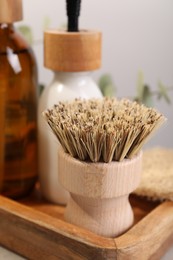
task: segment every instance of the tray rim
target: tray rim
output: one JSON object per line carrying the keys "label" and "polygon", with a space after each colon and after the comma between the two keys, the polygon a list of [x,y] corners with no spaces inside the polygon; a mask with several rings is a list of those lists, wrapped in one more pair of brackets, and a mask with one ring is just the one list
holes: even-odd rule
{"label": "tray rim", "polygon": [[[89,231],[66,222],[60,219],[58,219],[31,207],[32,206],[27,206],[20,202],[17,202],[7,198],[0,196],[0,216],[6,215],[11,217],[20,222],[25,221],[29,224],[33,224],[48,231],[56,233],[64,237],[74,240],[78,243],[86,244],[88,246],[93,248],[97,248],[97,250],[103,250],[108,252],[112,252],[111,255],[116,257],[116,259],[121,259],[121,256],[132,257],[141,251],[144,246],[144,244],[151,247],[149,256],[153,255],[159,251],[159,247],[163,247],[164,242],[170,240],[169,244],[166,248],[167,249],[173,241],[173,202],[169,201],[163,202],[157,206],[142,219],[124,234],[116,238],[106,238],[95,234]],[[20,254],[20,251],[9,245],[7,242],[3,243],[0,237],[0,244]],[[148,233],[147,224],[150,229],[153,222],[158,223],[152,229],[150,233]],[[151,236],[154,240],[158,239],[158,235],[160,235],[159,243],[151,243]],[[139,235],[139,230],[142,230],[140,234]],[[165,251],[165,249],[163,250],[162,255]],[[23,252],[22,255],[27,256],[23,254]]]}
{"label": "tray rim", "polygon": [[[34,208],[27,206],[22,203],[9,199],[0,195],[0,214],[3,211],[16,216],[22,219],[26,219],[29,223],[29,221],[35,224],[40,225],[40,221],[44,218],[48,219],[44,222],[44,224],[45,228],[58,231],[61,235],[66,235],[71,238],[75,238],[72,236],[77,234],[77,240],[84,243],[83,238],[86,233],[90,234],[89,235],[89,240],[87,241],[86,242],[91,244],[92,246],[92,243],[100,247],[101,241],[105,244],[107,248],[112,248],[114,244],[114,239],[110,238],[106,238],[95,234],[91,232],[88,230],[84,230],[83,228],[75,226],[67,222],[57,218],[55,221],[55,217],[53,217],[45,213],[39,211]],[[35,213],[35,217],[33,217],[32,213]],[[32,219],[28,220],[28,218],[29,217]],[[52,221],[52,224],[50,224],[50,221]],[[2,205],[1,203],[2,201],[3,203]],[[22,212],[21,214],[21,210],[22,208]],[[66,232],[70,231],[70,233]]]}

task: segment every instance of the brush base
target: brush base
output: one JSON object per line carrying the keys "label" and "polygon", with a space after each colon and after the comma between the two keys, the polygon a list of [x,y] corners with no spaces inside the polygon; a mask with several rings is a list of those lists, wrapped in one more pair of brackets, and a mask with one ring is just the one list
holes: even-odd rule
{"label": "brush base", "polygon": [[99,235],[107,237],[115,237],[123,233],[129,229],[133,223],[134,219],[134,215],[130,204],[127,196],[123,196],[118,198],[106,199],[101,200],[99,199],[94,199],[86,198],[72,194],[71,193],[71,197],[65,212],[65,220],[72,224],[85,228]]}
{"label": "brush base", "polygon": [[65,213],[65,218],[68,222],[87,229],[99,235],[107,237],[115,237],[120,235],[130,228],[133,223],[133,212],[128,199],[130,193],[138,186],[140,179],[142,157],[141,153],[132,159],[126,159],[121,162],[101,163],[97,163],[83,162],[76,159],[65,153],[60,148],[58,155],[59,165],[58,163],[59,180],[66,190],[70,192],[71,197],[67,205]]}

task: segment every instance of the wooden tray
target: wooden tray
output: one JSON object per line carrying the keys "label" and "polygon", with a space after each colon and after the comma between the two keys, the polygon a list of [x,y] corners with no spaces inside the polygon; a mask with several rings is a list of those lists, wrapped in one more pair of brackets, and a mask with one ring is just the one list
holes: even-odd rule
{"label": "wooden tray", "polygon": [[82,259],[94,259],[98,260],[107,259],[127,259],[134,260],[159,259],[173,242],[173,202],[165,202],[160,204],[147,201],[133,196],[130,198],[135,214],[135,224],[129,231],[117,238],[111,239],[98,236],[88,231],[65,222],[63,218],[64,207],[51,204],[42,199],[37,187],[33,194],[24,200],[16,202],[0,195],[0,244],[9,249],[29,259],[39,259],[43,260],[56,259],[73,259],[77,260]]}

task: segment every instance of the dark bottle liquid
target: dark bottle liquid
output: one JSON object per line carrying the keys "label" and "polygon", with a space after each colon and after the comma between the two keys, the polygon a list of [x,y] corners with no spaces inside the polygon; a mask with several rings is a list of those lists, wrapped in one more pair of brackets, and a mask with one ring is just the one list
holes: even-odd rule
{"label": "dark bottle liquid", "polygon": [[31,49],[21,36],[17,33],[12,25],[0,24],[0,87],[3,91],[5,100],[4,104],[5,106],[4,110],[5,115],[4,130],[4,150],[3,155],[4,159],[3,168],[3,179],[1,187],[1,193],[4,195],[15,199],[20,198],[28,194],[34,186],[37,176],[37,130],[36,121],[37,85],[37,69],[35,59]]}

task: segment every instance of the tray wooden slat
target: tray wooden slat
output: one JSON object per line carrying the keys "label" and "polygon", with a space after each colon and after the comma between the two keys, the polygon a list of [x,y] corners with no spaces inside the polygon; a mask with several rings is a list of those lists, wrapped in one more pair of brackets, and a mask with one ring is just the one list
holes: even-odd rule
{"label": "tray wooden slat", "polygon": [[12,201],[0,195],[0,244],[11,250],[20,254],[30,259],[76,259],[74,260],[83,259],[123,259],[132,259],[136,260],[157,259],[164,254],[167,249],[173,242],[173,202],[165,202],[160,204],[151,202],[135,197],[131,197],[131,201],[135,214],[135,224],[130,230],[121,236],[114,239],[101,237],[96,235],[91,232],[65,222],[63,217],[64,207],[50,204],[42,199],[37,189],[31,196],[19,202]]}
{"label": "tray wooden slat", "polygon": [[153,257],[153,259],[160,259],[157,257],[163,255],[163,251],[167,249],[173,241],[173,202],[165,202],[157,207],[144,218],[130,230],[127,233],[116,239],[115,239],[118,250],[117,254],[119,259],[138,259],[139,255],[141,259],[149,259]]}

